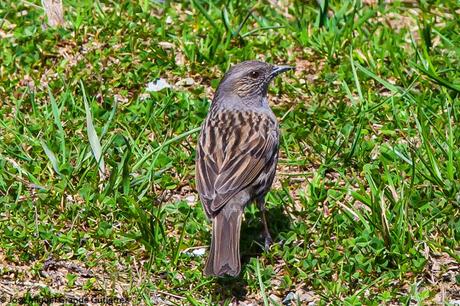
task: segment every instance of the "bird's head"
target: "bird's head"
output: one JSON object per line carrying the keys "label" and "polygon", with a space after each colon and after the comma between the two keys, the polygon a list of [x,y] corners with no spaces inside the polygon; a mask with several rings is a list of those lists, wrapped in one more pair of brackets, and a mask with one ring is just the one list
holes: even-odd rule
{"label": "bird's head", "polygon": [[246,101],[251,103],[251,104],[266,97],[270,82],[279,74],[286,71],[294,69],[294,67],[282,65],[283,66],[276,66],[266,63],[258,61],[245,61],[230,68],[221,81],[217,90],[217,95],[221,98],[230,95],[235,95],[241,98],[244,102]]}

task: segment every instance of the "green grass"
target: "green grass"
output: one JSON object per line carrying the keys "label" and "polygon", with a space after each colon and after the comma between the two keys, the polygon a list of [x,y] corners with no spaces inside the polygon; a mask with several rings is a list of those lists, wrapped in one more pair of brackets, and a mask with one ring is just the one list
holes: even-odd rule
{"label": "green grass", "polygon": [[[459,299],[460,223],[460,14],[458,1],[408,1],[368,5],[358,1],[325,1],[320,8],[315,1],[177,1],[103,2],[65,0],[67,27],[55,29],[42,27],[46,21],[39,1],[2,1],[0,7],[0,298],[121,297],[142,304],[174,303],[198,305],[245,300],[268,305],[309,303],[354,305],[451,303]],[[204,278],[201,271],[206,257],[193,255],[192,251],[210,244],[210,226],[197,199],[194,180],[194,159],[196,139],[218,81],[231,64],[250,59],[261,59],[274,63],[297,65],[297,71],[275,81],[269,93],[276,114],[282,122],[281,156],[276,183],[267,198],[271,233],[275,242],[269,252],[263,252],[259,211],[252,206],[247,209],[242,238],[243,268],[239,279]],[[184,78],[192,78],[196,84],[146,94],[147,83],[161,77],[173,85]]]}

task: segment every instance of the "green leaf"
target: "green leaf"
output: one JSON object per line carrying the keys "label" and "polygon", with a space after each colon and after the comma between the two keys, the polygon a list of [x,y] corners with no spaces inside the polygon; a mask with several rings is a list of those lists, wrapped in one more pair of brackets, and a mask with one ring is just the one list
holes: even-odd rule
{"label": "green leaf", "polygon": [[83,95],[83,99],[85,107],[86,117],[86,121],[87,133],[93,155],[95,159],[99,169],[99,174],[101,180],[105,179],[105,165],[103,156],[102,152],[102,148],[94,126],[91,111],[87,98],[84,86],[82,81],[80,79],[80,84]]}
{"label": "green leaf", "polygon": [[54,170],[58,175],[61,175],[58,164],[59,164],[57,159],[55,155],[43,141],[40,141],[42,147],[51,163]]}

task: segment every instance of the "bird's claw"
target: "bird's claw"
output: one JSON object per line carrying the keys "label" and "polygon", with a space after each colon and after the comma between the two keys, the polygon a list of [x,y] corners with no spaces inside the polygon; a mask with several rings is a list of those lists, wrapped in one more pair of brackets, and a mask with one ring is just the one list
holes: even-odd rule
{"label": "bird's claw", "polygon": [[268,252],[272,243],[273,243],[273,241],[270,235],[266,236],[265,237],[265,251]]}

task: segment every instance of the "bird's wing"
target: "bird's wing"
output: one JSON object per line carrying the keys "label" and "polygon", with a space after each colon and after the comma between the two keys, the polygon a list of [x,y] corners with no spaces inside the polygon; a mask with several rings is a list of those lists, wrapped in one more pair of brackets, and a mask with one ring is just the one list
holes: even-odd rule
{"label": "bird's wing", "polygon": [[197,151],[196,175],[197,187],[207,215],[212,217],[218,211],[235,195],[243,189],[252,184],[276,154],[278,147],[278,130],[276,121],[264,113],[245,111],[236,111],[222,111],[208,119],[203,126]]}

